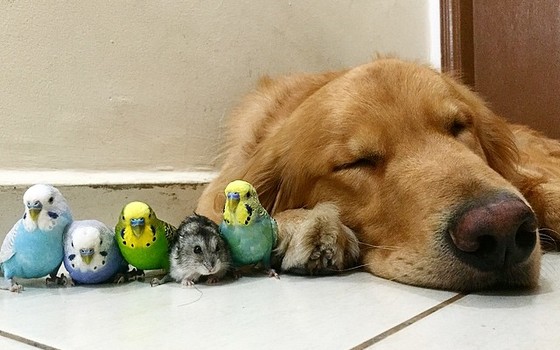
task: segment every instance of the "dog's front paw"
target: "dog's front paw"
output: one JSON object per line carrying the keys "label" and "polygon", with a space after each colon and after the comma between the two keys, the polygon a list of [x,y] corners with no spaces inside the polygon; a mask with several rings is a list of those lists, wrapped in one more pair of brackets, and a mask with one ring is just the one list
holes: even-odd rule
{"label": "dog's front paw", "polygon": [[354,233],[340,221],[338,209],[332,203],[322,203],[310,210],[302,209],[289,210],[275,215],[279,228],[279,242],[274,254],[282,258],[281,267],[283,271],[300,274],[310,274],[314,275],[333,274],[355,265],[359,256],[359,250],[358,241]]}

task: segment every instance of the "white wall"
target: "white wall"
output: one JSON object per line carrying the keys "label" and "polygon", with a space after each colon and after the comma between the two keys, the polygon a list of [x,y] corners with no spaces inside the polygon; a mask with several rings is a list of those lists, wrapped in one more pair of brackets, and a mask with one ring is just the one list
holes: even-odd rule
{"label": "white wall", "polygon": [[[31,183],[48,176],[36,170],[55,170],[46,180],[53,183],[70,184],[105,182],[132,183],[136,172],[148,172],[148,178],[156,182],[160,173],[172,182],[187,178],[192,171],[213,171],[216,166],[215,160],[222,130],[218,127],[237,100],[250,89],[259,75],[334,69],[359,64],[369,60],[376,52],[391,53],[425,62],[437,60],[440,47],[432,35],[436,0],[308,0],[304,1],[268,0],[202,1],[77,1],[71,2],[45,1],[1,1],[0,9],[0,183]],[[103,180],[95,180],[80,173],[92,171],[108,174]]]}
{"label": "white wall", "polygon": [[143,200],[151,204],[160,217],[176,225],[194,209],[203,184],[212,178],[222,131],[219,126],[236,101],[251,88],[259,75],[337,69],[366,62],[377,52],[390,53],[439,65],[439,25],[438,0],[307,0],[139,1],[0,1],[0,213],[0,241],[23,212],[22,195],[28,185],[39,182],[56,184],[68,199],[76,219],[97,219],[114,226],[121,207],[130,200]]}

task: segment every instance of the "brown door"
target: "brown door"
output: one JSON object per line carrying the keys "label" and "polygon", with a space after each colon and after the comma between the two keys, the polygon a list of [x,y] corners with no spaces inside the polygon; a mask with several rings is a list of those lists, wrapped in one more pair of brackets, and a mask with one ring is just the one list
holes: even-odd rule
{"label": "brown door", "polygon": [[490,104],[493,110],[513,122],[525,124],[539,130],[552,137],[560,139],[560,0],[441,0],[442,26],[442,70],[452,70],[463,74],[465,82],[473,86]]}

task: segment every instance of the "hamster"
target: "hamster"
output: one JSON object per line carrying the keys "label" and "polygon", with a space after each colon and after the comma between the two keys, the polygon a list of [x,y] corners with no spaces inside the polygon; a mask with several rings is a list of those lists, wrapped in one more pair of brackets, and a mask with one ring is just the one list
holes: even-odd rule
{"label": "hamster", "polygon": [[195,284],[202,275],[207,276],[207,283],[210,284],[216,283],[226,275],[232,263],[231,256],[229,248],[219,233],[219,229],[218,225],[206,217],[195,213],[184,220],[177,229],[177,236],[170,248],[170,275],[172,278],[186,286],[191,286]]}

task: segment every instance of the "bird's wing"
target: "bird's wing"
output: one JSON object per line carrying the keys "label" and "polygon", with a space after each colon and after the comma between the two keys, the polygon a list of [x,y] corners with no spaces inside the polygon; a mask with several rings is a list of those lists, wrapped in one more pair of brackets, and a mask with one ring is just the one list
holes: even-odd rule
{"label": "bird's wing", "polygon": [[125,228],[125,222],[122,220],[120,218],[115,227],[115,231],[114,233],[117,240],[122,242],[123,238],[121,235],[122,230]]}
{"label": "bird's wing", "polygon": [[19,220],[12,228],[8,233],[5,238],[0,249],[0,264],[8,260],[15,254],[14,247],[15,242],[15,238],[19,230],[22,229],[22,220]]}
{"label": "bird's wing", "polygon": [[107,251],[115,242],[113,238],[114,232],[108,227],[104,224],[98,221],[97,226],[97,227],[100,233],[100,236],[102,240],[100,247],[102,251]]}
{"label": "bird's wing", "polygon": [[173,226],[172,225],[162,221],[161,223],[162,223],[164,230],[165,235],[168,242],[174,242],[177,236],[177,229]]}
{"label": "bird's wing", "polygon": [[278,226],[276,221],[274,218],[270,217],[271,224],[272,238],[272,247],[275,247],[277,242],[278,234]]}
{"label": "bird's wing", "polygon": [[73,217],[69,208],[68,209],[62,212],[61,214],[64,219],[63,225],[67,225],[73,222]]}
{"label": "bird's wing", "polygon": [[63,238],[63,243],[65,251],[65,253],[74,250],[72,246],[72,234],[76,224],[75,222],[65,227]]}

